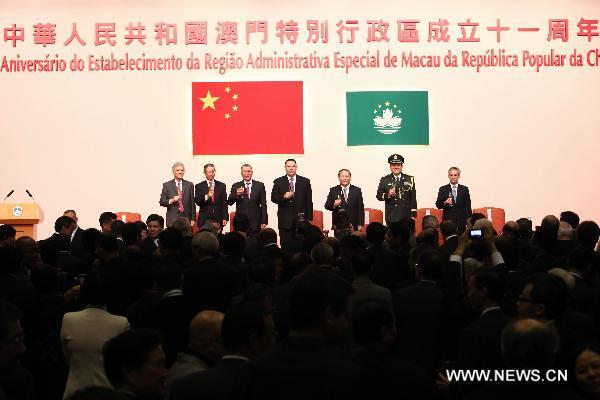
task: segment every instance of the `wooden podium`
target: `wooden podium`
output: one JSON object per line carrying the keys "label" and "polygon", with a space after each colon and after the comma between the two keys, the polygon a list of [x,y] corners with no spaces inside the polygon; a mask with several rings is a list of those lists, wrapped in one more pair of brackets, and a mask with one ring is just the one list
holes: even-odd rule
{"label": "wooden podium", "polygon": [[23,236],[29,236],[36,240],[36,226],[40,218],[40,210],[37,203],[0,203],[0,224],[8,224],[13,226],[16,230],[16,238]]}

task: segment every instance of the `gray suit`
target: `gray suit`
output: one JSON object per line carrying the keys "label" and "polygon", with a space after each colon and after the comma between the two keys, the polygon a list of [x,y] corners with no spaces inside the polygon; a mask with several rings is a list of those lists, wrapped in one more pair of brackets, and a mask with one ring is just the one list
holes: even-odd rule
{"label": "gray suit", "polygon": [[191,182],[186,180],[182,180],[182,188],[183,212],[179,212],[179,207],[177,202],[169,204],[169,200],[178,194],[178,190],[174,179],[173,179],[163,184],[162,190],[159,202],[160,206],[167,207],[166,222],[166,227],[170,227],[173,221],[178,217],[185,217],[192,221],[196,221],[196,206],[194,200],[194,184]]}

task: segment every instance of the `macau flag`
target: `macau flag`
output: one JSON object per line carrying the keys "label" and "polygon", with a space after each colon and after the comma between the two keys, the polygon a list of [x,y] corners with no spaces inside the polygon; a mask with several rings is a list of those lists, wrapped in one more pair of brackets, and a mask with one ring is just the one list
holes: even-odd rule
{"label": "macau flag", "polygon": [[367,92],[346,92],[347,127],[347,146],[372,145],[429,145],[428,98],[428,91],[369,91]]}
{"label": "macau flag", "polygon": [[277,154],[303,154],[303,83],[299,81],[251,81],[249,82],[192,82],[192,121],[193,155]]}

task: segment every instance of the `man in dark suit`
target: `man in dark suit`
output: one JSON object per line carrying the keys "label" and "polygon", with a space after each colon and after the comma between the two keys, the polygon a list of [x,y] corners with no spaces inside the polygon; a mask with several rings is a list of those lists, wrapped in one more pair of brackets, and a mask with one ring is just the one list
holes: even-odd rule
{"label": "man in dark suit", "polygon": [[157,214],[151,214],[146,218],[147,232],[147,237],[141,241],[140,246],[142,253],[148,256],[152,256],[158,248],[159,238],[160,233],[164,230],[164,218]]}
{"label": "man in dark suit", "polygon": [[83,234],[83,230],[77,225],[78,219],[75,210],[67,210],[63,212],[63,216],[67,216],[74,220],[76,224],[75,229],[72,233],[70,239],[70,254],[76,257],[80,258],[85,255],[85,250],[83,246],[82,238]]}
{"label": "man in dark suit", "polygon": [[453,219],[456,222],[460,232],[465,231],[466,220],[472,213],[470,196],[468,187],[463,185],[458,184],[461,172],[458,167],[451,167],[448,171],[448,176],[450,183],[439,188],[436,203],[436,207],[443,210],[443,220]]}
{"label": "man in dark suit", "polygon": [[339,212],[345,212],[348,216],[354,230],[360,230],[364,224],[364,206],[361,188],[350,184],[351,176],[350,170],[343,169],[338,172],[339,183],[341,184],[330,188],[324,208],[334,213]]}
{"label": "man in dark suit", "polygon": [[204,172],[206,180],[195,185],[195,203],[199,206],[198,217],[198,226],[202,227],[208,218],[212,218],[220,221],[222,226],[226,225],[229,219],[227,203],[227,199],[226,184],[215,180],[215,176],[216,170],[213,164],[208,163],[204,167]]}
{"label": "man in dark suit", "polygon": [[311,221],[313,216],[312,190],[310,180],[296,174],[297,165],[295,159],[287,159],[285,165],[286,175],[278,178],[274,180],[271,196],[271,201],[278,205],[278,225],[281,241],[281,248],[288,252],[293,246],[297,228],[299,222]]}
{"label": "man in dark suit", "polygon": [[170,227],[173,221],[178,217],[185,217],[194,222],[196,218],[196,208],[194,202],[194,186],[192,182],[183,179],[185,168],[181,162],[175,162],[172,167],[174,179],[164,183],[163,184],[162,190],[159,202],[160,206],[167,207],[166,221],[167,227]]}
{"label": "man in dark suit", "polygon": [[404,158],[398,154],[393,154],[388,158],[391,174],[381,177],[377,191],[377,199],[385,202],[385,219],[387,225],[407,217],[416,217],[417,209],[416,193],[414,177],[402,173]]}
{"label": "man in dark suit", "polygon": [[227,203],[230,205],[236,204],[236,214],[245,214],[249,220],[249,235],[254,235],[266,226],[268,222],[267,208],[266,203],[266,191],[263,183],[252,179],[253,173],[252,166],[248,164],[244,164],[241,168],[241,173],[243,180],[232,185]]}

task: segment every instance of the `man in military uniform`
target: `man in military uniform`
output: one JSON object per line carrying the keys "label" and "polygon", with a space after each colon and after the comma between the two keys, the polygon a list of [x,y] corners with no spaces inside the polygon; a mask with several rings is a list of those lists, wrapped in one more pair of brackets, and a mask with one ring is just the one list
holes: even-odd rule
{"label": "man in military uniform", "polygon": [[402,173],[404,158],[398,154],[393,154],[388,158],[391,174],[382,177],[379,183],[377,191],[377,199],[381,201],[385,201],[385,216],[386,224],[389,225],[406,217],[416,217],[417,210],[416,191],[414,177]]}

